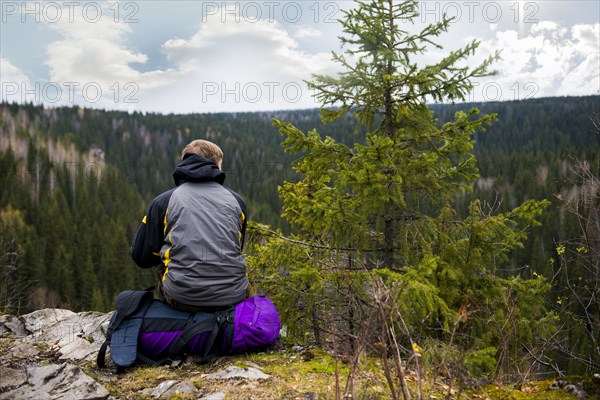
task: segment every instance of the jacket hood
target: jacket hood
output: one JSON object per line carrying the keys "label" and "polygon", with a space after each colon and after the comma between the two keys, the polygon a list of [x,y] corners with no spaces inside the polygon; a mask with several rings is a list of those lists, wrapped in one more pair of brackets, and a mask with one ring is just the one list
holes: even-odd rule
{"label": "jacket hood", "polygon": [[187,154],[174,170],[173,175],[174,181],[177,186],[185,182],[197,182],[214,181],[223,184],[225,177],[225,173],[222,172],[215,163],[201,156],[194,154]]}

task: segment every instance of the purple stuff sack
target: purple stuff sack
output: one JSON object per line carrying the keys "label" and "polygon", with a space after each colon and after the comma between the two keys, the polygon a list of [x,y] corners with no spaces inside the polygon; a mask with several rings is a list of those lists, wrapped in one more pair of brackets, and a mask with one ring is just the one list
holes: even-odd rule
{"label": "purple stuff sack", "polygon": [[236,305],[234,321],[234,329],[231,346],[229,354],[241,353],[264,348],[274,344],[278,339],[281,325],[279,315],[275,306],[268,297],[260,296],[253,296]]}

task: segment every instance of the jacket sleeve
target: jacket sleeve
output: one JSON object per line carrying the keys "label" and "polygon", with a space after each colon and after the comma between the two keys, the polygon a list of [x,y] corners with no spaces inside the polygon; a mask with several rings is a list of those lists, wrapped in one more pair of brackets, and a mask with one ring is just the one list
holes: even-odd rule
{"label": "jacket sleeve", "polygon": [[230,191],[230,193],[234,196],[238,203],[240,207],[242,213],[240,217],[241,222],[240,237],[240,250],[243,250],[245,239],[248,215],[247,207],[245,203],[241,197],[234,191],[229,188],[225,188]]}
{"label": "jacket sleeve", "polygon": [[165,220],[171,191],[165,193],[153,200],[147,213],[144,217],[134,237],[131,248],[131,255],[136,264],[140,267],[147,268],[162,264],[160,252],[164,242],[165,228]]}
{"label": "jacket sleeve", "polygon": [[243,213],[241,217],[242,221],[241,236],[241,240],[240,249],[243,250],[244,245],[245,241],[245,237],[247,224],[247,210],[244,203],[244,209],[243,207],[242,213]]}

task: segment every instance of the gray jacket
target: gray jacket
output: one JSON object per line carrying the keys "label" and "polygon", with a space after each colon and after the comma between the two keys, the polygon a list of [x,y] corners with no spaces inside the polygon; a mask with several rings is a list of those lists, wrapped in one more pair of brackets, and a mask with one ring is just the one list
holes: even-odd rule
{"label": "gray jacket", "polygon": [[147,268],[163,263],[165,270],[162,282],[164,292],[177,302],[196,307],[215,307],[236,304],[245,299],[248,285],[244,258],[242,251],[245,235],[247,210],[245,204],[238,194],[223,185],[225,176],[212,161],[193,154],[185,157],[175,170],[173,175],[177,186],[154,199],[135,236],[132,246],[132,257],[140,267]]}

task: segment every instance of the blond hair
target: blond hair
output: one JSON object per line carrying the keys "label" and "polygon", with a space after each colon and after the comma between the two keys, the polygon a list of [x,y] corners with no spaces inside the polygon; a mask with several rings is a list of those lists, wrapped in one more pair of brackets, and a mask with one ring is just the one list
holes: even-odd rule
{"label": "blond hair", "polygon": [[215,144],[209,141],[201,139],[198,139],[193,141],[186,145],[182,151],[181,156],[182,161],[186,154],[196,154],[212,161],[218,165],[222,162],[223,158],[223,153],[221,149]]}

